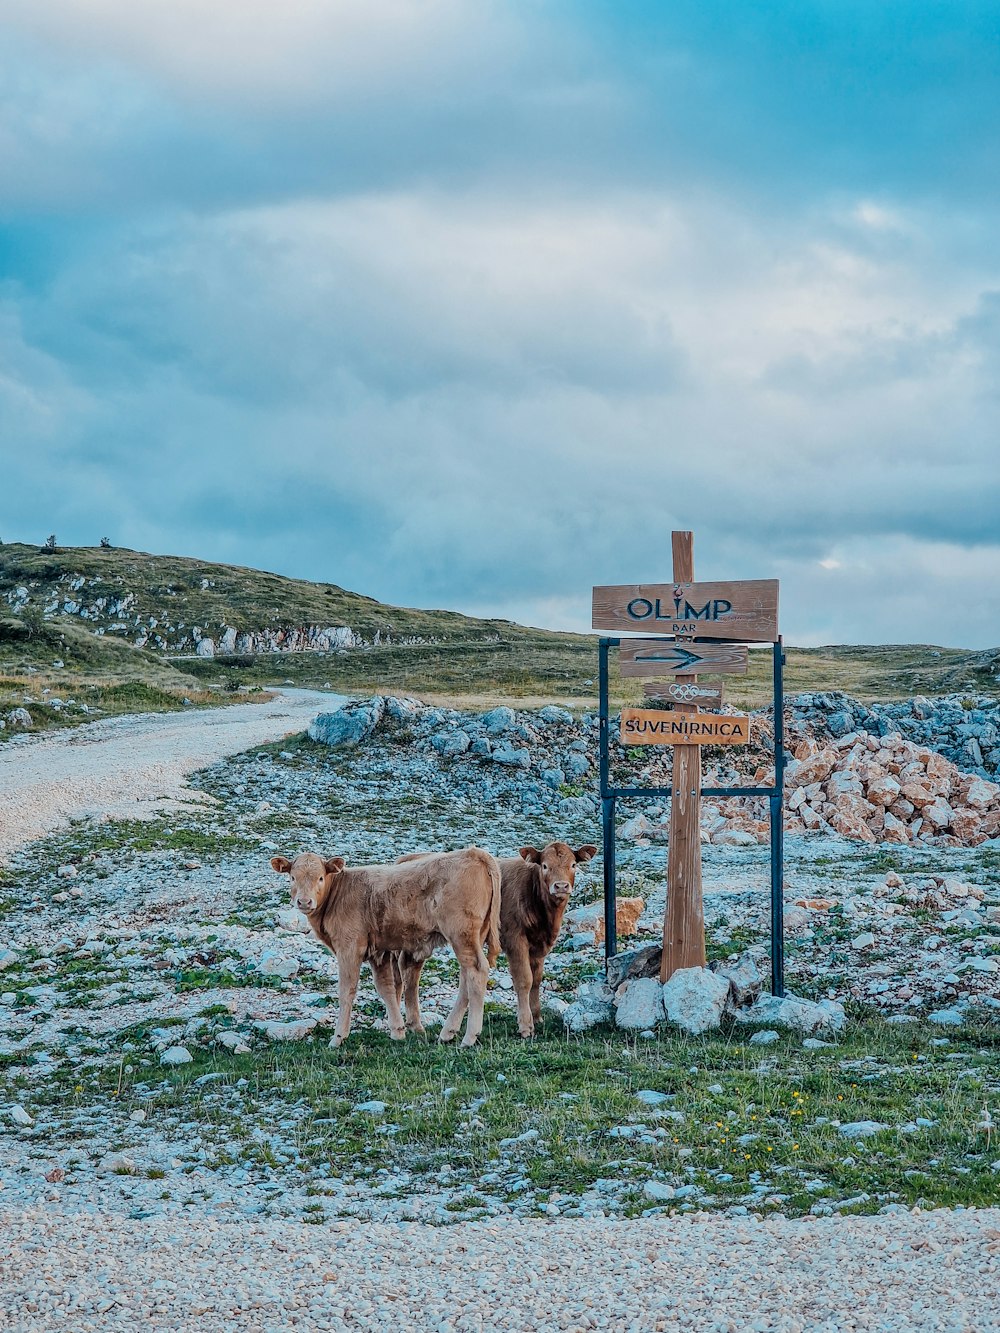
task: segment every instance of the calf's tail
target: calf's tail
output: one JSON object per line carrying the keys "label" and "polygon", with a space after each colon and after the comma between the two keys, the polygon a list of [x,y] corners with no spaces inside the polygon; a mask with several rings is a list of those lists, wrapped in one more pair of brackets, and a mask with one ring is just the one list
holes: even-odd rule
{"label": "calf's tail", "polygon": [[499,865],[495,859],[491,858],[489,871],[492,887],[492,894],[486,944],[486,948],[488,963],[491,968],[495,965],[500,952],[500,916],[501,894],[501,873]]}

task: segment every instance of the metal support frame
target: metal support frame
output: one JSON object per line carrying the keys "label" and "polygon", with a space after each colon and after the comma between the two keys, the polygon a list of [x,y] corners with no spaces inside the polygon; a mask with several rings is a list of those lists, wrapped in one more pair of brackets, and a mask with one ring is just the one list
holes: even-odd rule
{"label": "metal support frame", "polygon": [[[769,802],[772,994],[784,996],[783,883],[784,839],[783,804],[785,757],[783,707],[783,669],[785,661],[781,636],[772,643],[772,668],[774,711],[774,752],[775,778],[773,787],[702,787],[702,797],[765,797]],[[599,758],[603,845],[605,940],[606,964],[617,952],[616,881],[616,805],[619,798],[671,796],[670,787],[617,787],[610,784],[610,724],[608,655],[611,648],[620,646],[621,639],[602,637],[599,641]],[[706,638],[694,642],[714,642]]]}

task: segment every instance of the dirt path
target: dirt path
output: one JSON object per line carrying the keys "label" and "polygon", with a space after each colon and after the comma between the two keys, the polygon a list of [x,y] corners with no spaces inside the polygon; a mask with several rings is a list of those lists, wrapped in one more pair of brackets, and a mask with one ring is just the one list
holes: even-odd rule
{"label": "dirt path", "polygon": [[17,739],[0,748],[0,860],[6,859],[20,846],[82,817],[145,818],[172,808],[179,802],[190,803],[206,799],[184,787],[186,775],[226,756],[304,729],[318,712],[331,711],[343,703],[343,696],[315,691],[287,689],[268,702],[167,714],[139,714],[104,720],[72,730]]}

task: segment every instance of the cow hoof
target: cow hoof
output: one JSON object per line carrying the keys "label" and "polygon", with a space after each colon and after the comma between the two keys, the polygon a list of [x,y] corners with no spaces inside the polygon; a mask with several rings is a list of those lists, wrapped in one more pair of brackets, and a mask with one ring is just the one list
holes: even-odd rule
{"label": "cow hoof", "polygon": [[345,1039],[345,1037],[339,1035],[335,1035],[332,1042],[332,1046],[336,1048],[342,1045]]}
{"label": "cow hoof", "polygon": [[534,1028],[529,1029],[519,1028],[519,1035],[524,1039],[530,1039],[534,1037]]}
{"label": "cow hoof", "polygon": [[426,1035],[426,1030],[421,1023],[408,1026],[408,1031],[412,1032],[415,1035],[422,1036]]}
{"label": "cow hoof", "polygon": [[390,1038],[395,1041],[400,1041],[405,1040],[406,1034],[406,1028],[390,1029]]}
{"label": "cow hoof", "polygon": [[442,1029],[438,1040],[442,1043],[448,1043],[454,1040],[454,1039],[457,1034],[457,1030]]}
{"label": "cow hoof", "polygon": [[464,1048],[472,1047],[476,1045],[477,1041],[476,1037],[469,1038],[467,1035],[461,1042],[461,1046]]}

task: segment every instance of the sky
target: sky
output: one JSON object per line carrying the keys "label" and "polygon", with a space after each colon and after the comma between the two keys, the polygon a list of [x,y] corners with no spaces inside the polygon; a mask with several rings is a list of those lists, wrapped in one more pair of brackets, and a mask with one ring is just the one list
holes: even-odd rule
{"label": "sky", "polygon": [[0,25],[0,539],[114,545],[244,564],[338,584],[396,604],[451,608],[557,628],[589,630],[592,584],[670,581],[670,530],[693,529],[699,578],[780,578],[782,631],[793,644],[912,642],[979,648],[1000,642],[1000,5],[959,0],[628,0],[44,0],[2,0]]}

